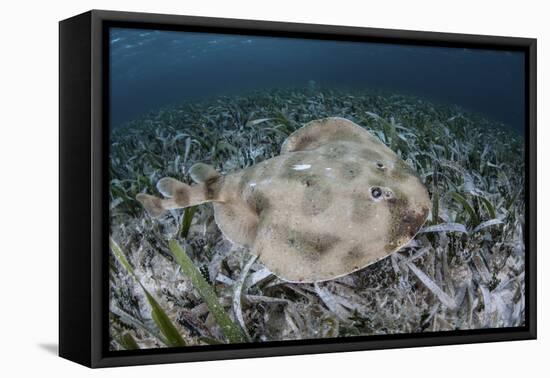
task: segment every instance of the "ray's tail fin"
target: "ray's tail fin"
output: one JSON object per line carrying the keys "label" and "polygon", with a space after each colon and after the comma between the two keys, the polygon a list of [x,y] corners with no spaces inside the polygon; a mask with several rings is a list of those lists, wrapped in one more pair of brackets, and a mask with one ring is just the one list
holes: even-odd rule
{"label": "ray's tail fin", "polygon": [[210,166],[202,163],[197,163],[191,167],[190,172],[191,177],[197,184],[191,186],[173,178],[167,177],[160,179],[157,184],[157,190],[166,198],[162,199],[142,192],[135,197],[141,203],[151,216],[158,217],[162,215],[168,210],[183,208],[217,200],[217,190],[214,190],[217,182],[221,175]]}
{"label": "ray's tail fin", "polygon": [[167,209],[173,208],[177,208],[173,199],[162,199],[155,196],[143,193],[139,193],[136,198],[143,206],[151,216],[155,217],[159,217],[165,213]]}

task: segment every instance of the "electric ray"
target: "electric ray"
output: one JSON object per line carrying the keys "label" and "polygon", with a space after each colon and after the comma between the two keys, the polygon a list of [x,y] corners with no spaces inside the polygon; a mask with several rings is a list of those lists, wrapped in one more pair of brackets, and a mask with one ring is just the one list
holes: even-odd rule
{"label": "electric ray", "polygon": [[137,197],[152,216],[160,216],[168,209],[177,209],[209,202],[213,204],[216,222],[225,237],[234,243],[248,247],[267,268],[282,279],[293,282],[315,282],[333,279],[361,269],[389,255],[411,240],[426,220],[431,206],[427,190],[413,169],[377,138],[361,127],[346,119],[333,117],[310,122],[290,135],[283,143],[280,155],[234,173],[222,175],[206,164],[198,163],[190,168],[190,177],[197,183],[191,186],[172,178],[162,178],[156,186],[165,199],[141,193]]}

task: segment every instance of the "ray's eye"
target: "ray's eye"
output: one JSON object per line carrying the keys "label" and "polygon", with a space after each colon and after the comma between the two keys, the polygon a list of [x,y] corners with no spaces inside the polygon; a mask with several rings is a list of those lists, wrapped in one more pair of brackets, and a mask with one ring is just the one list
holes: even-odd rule
{"label": "ray's eye", "polygon": [[386,170],[386,166],[381,161],[377,161],[376,164],[376,169],[378,169],[380,171],[384,171]]}
{"label": "ray's eye", "polygon": [[382,190],[378,187],[373,187],[371,190],[371,194],[373,198],[378,199],[382,194]]}

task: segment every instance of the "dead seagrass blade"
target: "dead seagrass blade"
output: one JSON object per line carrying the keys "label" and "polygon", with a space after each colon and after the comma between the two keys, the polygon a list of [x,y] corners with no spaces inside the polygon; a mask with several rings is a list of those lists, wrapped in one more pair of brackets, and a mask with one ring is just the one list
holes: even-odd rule
{"label": "dead seagrass blade", "polygon": [[282,145],[281,155],[234,173],[223,176],[206,164],[199,163],[192,166],[190,175],[197,184],[190,186],[171,178],[162,178],[156,186],[165,198],[161,199],[147,194],[139,194],[137,198],[152,216],[160,216],[165,210],[188,207],[206,202],[213,202],[216,223],[227,238],[235,243],[249,247],[264,265],[282,279],[294,282],[315,282],[333,279],[361,269],[389,255],[411,240],[426,221],[431,205],[427,190],[414,170],[379,140],[361,127],[346,119],[333,117],[310,122],[289,136]]}

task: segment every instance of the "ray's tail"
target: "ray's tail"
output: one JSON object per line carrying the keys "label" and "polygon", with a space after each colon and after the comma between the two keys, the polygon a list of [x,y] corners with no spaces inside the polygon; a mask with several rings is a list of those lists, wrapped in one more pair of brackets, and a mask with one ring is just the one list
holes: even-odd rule
{"label": "ray's tail", "polygon": [[162,215],[168,210],[184,208],[197,205],[205,202],[218,201],[218,190],[216,190],[217,184],[221,176],[215,169],[208,165],[203,163],[197,163],[190,168],[190,177],[197,183],[194,185],[188,185],[174,178],[166,177],[159,180],[157,184],[157,189],[165,198],[160,198],[149,194],[141,193],[135,197],[141,203],[151,216],[158,217]]}

